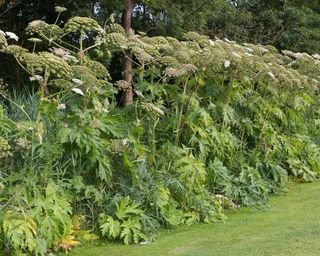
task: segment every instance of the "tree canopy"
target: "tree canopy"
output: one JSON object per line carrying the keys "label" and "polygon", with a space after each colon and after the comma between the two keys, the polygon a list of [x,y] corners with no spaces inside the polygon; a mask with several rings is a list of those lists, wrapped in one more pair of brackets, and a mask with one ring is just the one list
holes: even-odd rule
{"label": "tree canopy", "polygon": [[[212,37],[216,36],[221,38],[226,37],[233,40],[274,45],[278,48],[313,53],[320,51],[320,33],[319,29],[320,21],[320,5],[318,0],[308,1],[286,0],[269,1],[263,0],[209,0],[184,0],[180,1],[158,0],[135,1],[133,16],[133,28],[151,35],[158,35],[180,37],[185,31],[195,31],[206,34]],[[0,9],[0,25],[2,30],[11,31],[22,35],[24,29],[30,21],[41,18],[49,22],[55,22],[54,6],[61,5],[69,10],[63,14],[63,20],[68,20],[72,15],[93,17],[102,25],[113,12],[117,21],[121,24],[121,18],[124,8],[123,0],[96,0],[64,1],[60,0],[48,1],[34,0],[28,1],[11,0],[2,2]]]}

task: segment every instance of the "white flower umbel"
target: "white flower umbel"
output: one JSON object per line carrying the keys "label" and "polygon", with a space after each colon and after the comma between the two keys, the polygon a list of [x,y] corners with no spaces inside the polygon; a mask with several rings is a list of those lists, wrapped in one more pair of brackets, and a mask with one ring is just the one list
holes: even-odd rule
{"label": "white flower umbel", "polygon": [[37,38],[29,38],[28,41],[35,43],[40,43],[43,41],[41,39]]}
{"label": "white flower umbel", "polygon": [[320,55],[319,54],[315,54],[311,56],[317,60],[320,60]]}
{"label": "white flower umbel", "polygon": [[225,60],[224,65],[225,68],[229,68],[231,64],[232,63],[228,60]]}
{"label": "white flower umbel", "polygon": [[252,48],[246,47],[244,48],[250,53],[254,53],[254,50]]}
{"label": "white flower umbel", "polygon": [[73,81],[72,82],[78,85],[83,85],[83,81],[79,79],[75,78],[71,80]]}
{"label": "white flower umbel", "polygon": [[127,138],[126,138],[122,140],[122,145],[124,146],[128,144],[129,143],[129,139]]}
{"label": "white flower umbel", "polygon": [[67,9],[65,7],[57,6],[55,8],[55,12],[60,13],[65,12]]}
{"label": "white flower umbel", "polygon": [[57,108],[59,110],[65,110],[66,109],[66,105],[62,103],[58,105]]}
{"label": "white flower umbel", "polygon": [[9,38],[14,40],[17,41],[19,40],[19,38],[15,33],[11,32],[6,32],[6,34],[5,32],[6,36],[10,37]]}
{"label": "white flower umbel", "polygon": [[0,29],[0,34],[3,34],[1,35],[6,36],[5,32],[1,30]]}
{"label": "white flower umbel", "polygon": [[43,77],[39,75],[35,75],[31,77],[28,79],[31,81],[43,81]]}
{"label": "white flower umbel", "polygon": [[264,53],[268,53],[269,51],[269,50],[263,47],[260,47],[261,51]]}
{"label": "white flower umbel", "polygon": [[44,24],[45,24],[45,22],[41,20],[35,20],[33,21],[28,24],[28,28],[36,28],[41,25]]}
{"label": "white flower umbel", "polygon": [[72,88],[72,91],[76,93],[77,94],[84,96],[84,94],[82,90],[78,88]]}

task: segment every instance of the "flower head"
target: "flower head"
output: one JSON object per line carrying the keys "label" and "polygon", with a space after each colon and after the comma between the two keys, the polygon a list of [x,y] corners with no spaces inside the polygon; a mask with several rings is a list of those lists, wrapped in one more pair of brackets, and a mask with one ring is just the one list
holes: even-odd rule
{"label": "flower head", "polygon": [[79,79],[75,78],[71,80],[73,81],[72,82],[79,85],[83,85],[83,81]]}
{"label": "flower head", "polygon": [[58,105],[57,108],[59,110],[65,110],[66,109],[66,105],[62,103]]}
{"label": "flower head", "polygon": [[82,95],[80,96],[84,96],[84,94],[82,90],[78,88],[72,88],[73,89],[71,90],[77,94]]}
{"label": "flower head", "polygon": [[17,41],[19,40],[19,38],[15,33],[11,32],[5,32],[6,36],[10,37],[9,38],[14,40]]}
{"label": "flower head", "polygon": [[44,21],[40,20],[35,20],[33,21],[28,24],[28,28],[38,28],[38,27],[43,25],[46,23]]}
{"label": "flower head", "polygon": [[229,68],[231,64],[232,63],[228,60],[225,60],[224,65],[225,68]]}
{"label": "flower head", "polygon": [[254,53],[254,50],[252,48],[246,47],[245,46],[245,50],[246,50],[250,53]]}
{"label": "flower head", "polygon": [[31,81],[43,81],[43,77],[39,75],[35,75],[31,77],[28,79]]}
{"label": "flower head", "polygon": [[126,82],[128,81],[123,80],[120,80],[116,81],[116,84],[119,89],[126,90],[130,87],[130,83]]}
{"label": "flower head", "polygon": [[67,9],[65,7],[57,6],[55,8],[55,12],[60,13],[65,12]]}
{"label": "flower head", "polygon": [[315,54],[311,56],[317,60],[320,60],[320,55],[319,54]]}
{"label": "flower head", "polygon": [[27,40],[34,43],[38,43],[42,42],[42,40],[38,38],[30,38]]}
{"label": "flower head", "polygon": [[128,144],[129,143],[129,139],[127,138],[126,138],[122,140],[122,145],[124,146]]}

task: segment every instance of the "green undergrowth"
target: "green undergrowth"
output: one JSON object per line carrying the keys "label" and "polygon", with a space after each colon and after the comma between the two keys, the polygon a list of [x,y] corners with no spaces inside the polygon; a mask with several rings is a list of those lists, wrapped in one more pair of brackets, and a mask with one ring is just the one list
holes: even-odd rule
{"label": "green undergrowth", "polygon": [[286,194],[277,195],[271,198],[269,207],[263,210],[259,210],[244,208],[236,212],[229,212],[227,221],[223,223],[210,224],[206,225],[196,225],[189,227],[179,227],[178,229],[169,231],[163,231],[155,243],[146,245],[126,246],[108,242],[100,242],[88,244],[76,250],[69,255],[74,256],[122,256],[126,255],[135,256],[141,256],[145,255],[152,256],[182,255],[187,256],[227,256],[231,255],[236,256],[263,256],[267,255],[282,256],[314,256],[319,255],[320,245],[319,236],[320,222],[318,197],[320,193],[320,184],[318,180],[315,184],[302,184],[296,185]]}

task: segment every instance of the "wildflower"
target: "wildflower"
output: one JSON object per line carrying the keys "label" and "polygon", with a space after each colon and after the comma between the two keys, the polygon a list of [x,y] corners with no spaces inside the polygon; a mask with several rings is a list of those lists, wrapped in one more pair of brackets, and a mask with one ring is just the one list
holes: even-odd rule
{"label": "wildflower", "polygon": [[130,86],[130,85],[127,81],[123,80],[119,80],[116,82],[116,86],[117,85],[119,89],[125,90],[129,88]]}
{"label": "wildflower", "polygon": [[34,43],[38,43],[42,42],[42,40],[38,38],[30,38],[27,40]]}
{"label": "wildflower", "polygon": [[311,56],[317,60],[320,60],[320,55],[319,54],[315,54]]}
{"label": "wildflower", "polygon": [[231,64],[232,63],[228,60],[225,60],[224,65],[225,68],[229,68]]}
{"label": "wildflower", "polygon": [[73,80],[72,78],[72,82],[79,85],[83,85],[83,81],[79,80],[81,79],[74,78]]}
{"label": "wildflower", "polygon": [[180,77],[178,76],[182,75],[182,73],[180,69],[178,69],[169,67],[165,69],[164,74],[169,77]]}
{"label": "wildflower", "polygon": [[298,59],[304,58],[304,57],[303,53],[295,53],[294,56],[297,60]]}
{"label": "wildflower", "polygon": [[30,142],[27,138],[23,137],[18,137],[20,138],[16,138],[14,141],[17,147],[19,147],[21,149],[28,149],[30,146]]}
{"label": "wildflower", "polygon": [[253,53],[254,51],[254,50],[248,47],[245,47],[245,48],[249,53]]}
{"label": "wildflower", "polygon": [[11,32],[6,32],[5,34],[11,39],[15,40],[16,42],[17,40],[18,42],[19,38],[15,33]]}
{"label": "wildflower", "polygon": [[28,28],[31,29],[38,28],[38,27],[43,25],[44,23],[45,25],[45,22],[41,20],[35,20],[33,21],[28,24]]}
{"label": "wildflower", "polygon": [[55,12],[60,13],[65,12],[67,9],[65,7],[57,6],[55,8]]}
{"label": "wildflower", "polygon": [[6,36],[5,32],[1,30],[0,29],[0,34],[3,34],[1,35]]}
{"label": "wildflower", "polygon": [[65,110],[66,109],[66,105],[62,103],[61,105],[60,103],[57,107],[58,110]]}
{"label": "wildflower", "polygon": [[82,90],[78,88],[72,88],[72,91],[80,95],[84,96],[84,94]]}
{"label": "wildflower", "polygon": [[261,51],[264,53],[268,53],[269,51],[269,50],[263,47],[260,47]]}
{"label": "wildflower", "polygon": [[127,138],[126,138],[121,141],[123,146],[127,145],[129,143],[129,139]]}
{"label": "wildflower", "polygon": [[35,75],[31,77],[28,79],[31,81],[43,81],[43,77],[39,75]]}
{"label": "wildflower", "polygon": [[3,79],[0,79],[0,96],[1,96],[7,97],[8,95],[8,88],[7,90],[8,85],[5,83]]}
{"label": "wildflower", "polygon": [[60,48],[53,47],[49,49],[53,54],[57,56],[62,58],[63,60],[68,61],[72,61],[77,62],[77,59],[73,56],[70,54],[70,52],[64,49]]}
{"label": "wildflower", "polygon": [[12,156],[11,150],[11,146],[9,144],[7,140],[1,137],[0,138],[0,158],[4,158]]}
{"label": "wildflower", "polygon": [[153,57],[145,51],[143,50],[138,52],[137,53],[137,57],[139,60],[139,61],[143,63],[144,62],[149,62],[153,60]]}
{"label": "wildflower", "polygon": [[150,111],[157,115],[162,116],[165,114],[164,111],[163,111],[158,107],[155,105],[151,103],[142,103],[142,107],[149,111]]}
{"label": "wildflower", "polygon": [[182,67],[183,70],[190,74],[195,73],[199,70],[198,69],[195,65],[191,64],[184,64]]}

